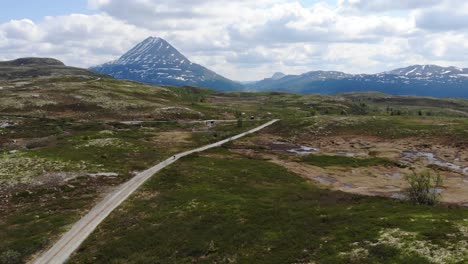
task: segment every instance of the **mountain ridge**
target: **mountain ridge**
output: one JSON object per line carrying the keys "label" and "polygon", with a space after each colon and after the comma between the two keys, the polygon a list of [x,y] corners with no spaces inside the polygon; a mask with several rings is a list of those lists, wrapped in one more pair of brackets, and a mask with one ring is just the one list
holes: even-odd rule
{"label": "mountain ridge", "polygon": [[334,71],[311,71],[298,75],[287,75],[279,79],[268,78],[246,85],[248,90],[261,91],[278,91],[302,93],[312,93],[329,94],[353,92],[373,91],[396,95],[409,95],[443,97],[457,97],[468,98],[468,68],[458,68],[453,66],[445,67],[434,65],[412,65],[409,66],[375,74],[349,74],[344,72]]}

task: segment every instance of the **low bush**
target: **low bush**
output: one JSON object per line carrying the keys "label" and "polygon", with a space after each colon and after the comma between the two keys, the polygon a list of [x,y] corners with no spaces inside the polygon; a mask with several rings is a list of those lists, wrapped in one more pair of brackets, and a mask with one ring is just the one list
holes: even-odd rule
{"label": "low bush", "polygon": [[434,174],[429,171],[424,171],[419,173],[414,172],[406,177],[409,187],[407,191],[409,199],[414,203],[417,204],[433,205],[437,203],[440,196],[438,189],[443,185],[442,177],[436,173]]}
{"label": "low bush", "polygon": [[13,250],[7,250],[0,254],[0,264],[14,264],[21,263],[21,255],[17,252]]}

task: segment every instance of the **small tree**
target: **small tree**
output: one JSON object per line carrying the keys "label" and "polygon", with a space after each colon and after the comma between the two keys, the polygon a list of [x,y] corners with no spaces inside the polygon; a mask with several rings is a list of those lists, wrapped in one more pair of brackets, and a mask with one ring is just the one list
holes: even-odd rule
{"label": "small tree", "polygon": [[413,171],[413,173],[407,176],[406,179],[409,185],[408,192],[408,196],[411,201],[416,204],[420,204],[433,205],[437,203],[440,195],[438,192],[437,188],[441,187],[443,183],[442,178],[438,173],[433,174],[429,171],[424,171],[420,173],[417,173]]}
{"label": "small tree", "polygon": [[237,121],[237,127],[241,128],[242,126],[243,128],[243,122],[242,118],[238,118]]}

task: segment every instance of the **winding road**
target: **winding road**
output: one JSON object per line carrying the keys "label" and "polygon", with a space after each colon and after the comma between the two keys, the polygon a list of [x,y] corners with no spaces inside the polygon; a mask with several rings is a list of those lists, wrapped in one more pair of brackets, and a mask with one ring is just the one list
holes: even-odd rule
{"label": "winding road", "polygon": [[134,192],[147,180],[160,170],[175,162],[182,157],[195,153],[204,151],[213,148],[218,147],[226,143],[256,132],[265,128],[275,123],[279,119],[275,119],[255,128],[245,132],[221,141],[195,149],[177,154],[174,156],[165,160],[151,168],[140,173],[125,183],[120,186],[114,191],[108,195],[77,222],[73,226],[70,230],[63,235],[60,240],[55,243],[51,248],[36,259],[33,263],[38,264],[60,264],[65,262],[70,256],[95,229],[107,216]]}

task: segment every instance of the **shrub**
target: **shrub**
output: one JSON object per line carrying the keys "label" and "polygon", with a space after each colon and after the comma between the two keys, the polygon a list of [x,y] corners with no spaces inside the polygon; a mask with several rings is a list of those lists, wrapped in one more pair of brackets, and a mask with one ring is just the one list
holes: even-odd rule
{"label": "shrub", "polygon": [[237,127],[242,128],[243,126],[243,121],[240,117],[238,120],[237,118]]}
{"label": "shrub", "polygon": [[433,174],[429,171],[425,171],[420,173],[417,173],[413,171],[413,173],[407,176],[406,179],[409,185],[408,192],[408,196],[411,201],[416,204],[420,204],[433,205],[437,203],[440,195],[436,189],[442,186],[442,177],[438,174]]}
{"label": "shrub", "polygon": [[13,250],[7,250],[0,254],[0,264],[14,264],[21,263],[21,254]]}

